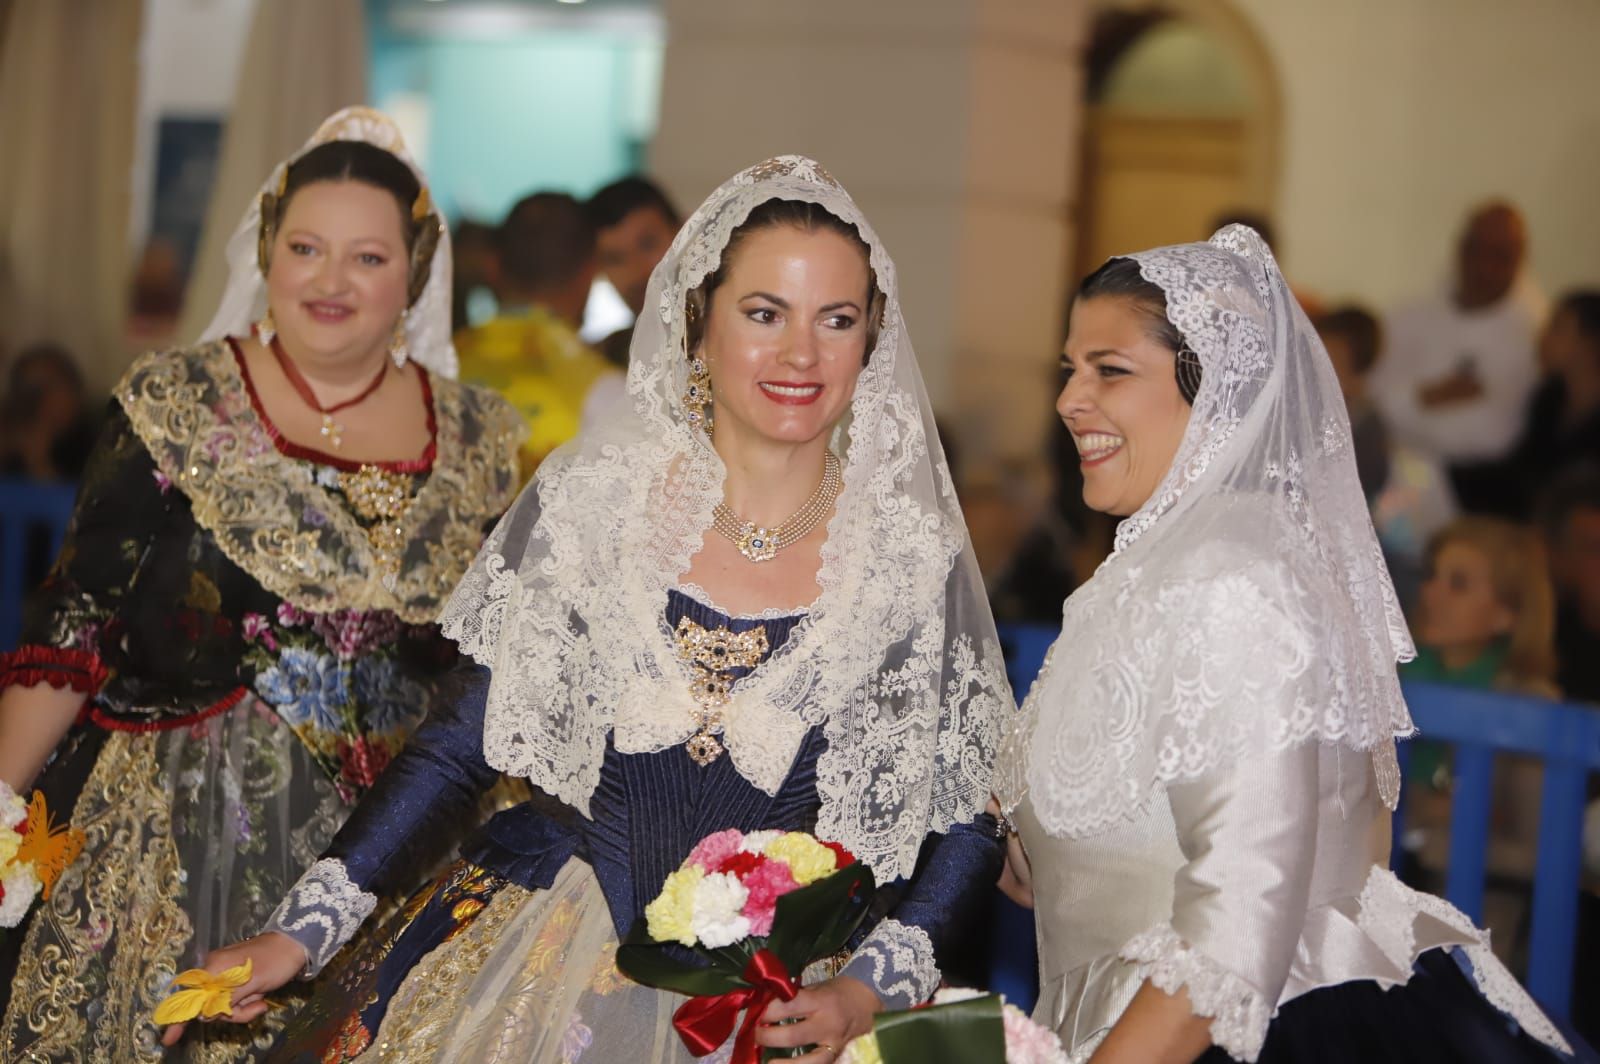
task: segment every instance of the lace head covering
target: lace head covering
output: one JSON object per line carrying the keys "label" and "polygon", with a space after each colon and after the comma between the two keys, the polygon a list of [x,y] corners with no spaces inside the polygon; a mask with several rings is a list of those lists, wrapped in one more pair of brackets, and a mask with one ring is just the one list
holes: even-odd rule
{"label": "lace head covering", "polygon": [[1141,807],[1161,785],[1192,779],[1228,762],[1313,739],[1373,752],[1381,796],[1392,809],[1399,794],[1393,739],[1413,732],[1394,665],[1415,655],[1357,478],[1346,409],[1327,353],[1258,234],[1233,224],[1205,241],[1133,254],[1143,277],[1164,291],[1168,315],[1203,368],[1189,422],[1175,459],[1151,499],[1118,526],[1112,556],[1064,604],[1063,631],[1007,736],[1001,756],[1001,788],[1008,808],[1028,795],[1041,825],[1054,835],[1076,837],[1094,834]]}
{"label": "lace head covering", "polygon": [[[424,191],[428,188],[425,176],[407,149],[397,125],[385,115],[368,107],[347,107],[328,117],[300,150],[274,167],[252,200],[227,244],[229,278],[220,306],[200,338],[201,343],[246,334],[267,309],[267,288],[259,260],[258,244],[262,231],[262,198],[281,187],[289,166],[310,150],[331,141],[358,141],[371,144],[397,157],[410,168]],[[459,368],[450,330],[452,256],[449,232],[430,207],[431,222],[439,227],[426,284],[413,300],[403,320],[409,358],[435,374],[454,379]]]}
{"label": "lace head covering", "polygon": [[885,303],[882,326],[832,446],[842,459],[843,480],[817,578],[821,593],[790,637],[753,673],[733,684],[721,739],[739,774],[770,795],[780,789],[808,728],[822,726],[828,744],[817,765],[818,836],[842,843],[886,878],[911,873],[924,836],[976,815],[988,799],[1000,708],[1010,702],[992,621],[900,309],[893,262],[844,189],[814,161],[784,155],[744,171],[719,188],[690,218],[653,274],[632,342],[627,386],[633,407],[554,452],[486,545],[444,613],[444,630],[492,671],[483,748],[489,763],[584,811],[598,780],[608,732],[622,752],[654,751],[686,742],[697,728],[689,674],[678,662],[664,615],[667,594],[699,549],[722,495],[726,467],[683,406],[687,380],[685,296],[717,268],[732,233],[758,204],[774,199],[813,201],[859,230]]}

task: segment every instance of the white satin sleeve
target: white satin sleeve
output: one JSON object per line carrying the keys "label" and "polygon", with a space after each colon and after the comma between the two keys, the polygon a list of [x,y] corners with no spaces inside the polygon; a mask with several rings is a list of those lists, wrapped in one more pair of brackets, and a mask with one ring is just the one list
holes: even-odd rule
{"label": "white satin sleeve", "polygon": [[1193,782],[1168,785],[1166,791],[1185,864],[1176,872],[1171,922],[1151,928],[1130,940],[1119,954],[1138,966],[1139,975],[1169,993],[1186,990],[1195,1013],[1211,1018],[1212,1041],[1238,1059],[1255,1060],[1288,977],[1308,911],[1317,835],[1319,743],[1304,743],[1219,770]]}

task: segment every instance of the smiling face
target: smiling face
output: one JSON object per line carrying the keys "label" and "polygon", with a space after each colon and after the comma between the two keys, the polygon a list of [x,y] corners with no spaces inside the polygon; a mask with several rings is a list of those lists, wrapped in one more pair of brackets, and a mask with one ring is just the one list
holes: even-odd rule
{"label": "smiling face", "polygon": [[1072,435],[1081,460],[1084,502],[1097,511],[1123,517],[1134,513],[1151,497],[1173,462],[1188,424],[1190,408],[1179,391],[1175,373],[1175,353],[1152,337],[1144,308],[1128,297],[1101,296],[1075,301],[1062,366],[1066,379],[1055,408]]}
{"label": "smiling face", "polygon": [[756,442],[803,444],[825,438],[848,408],[866,356],[870,274],[862,248],[837,232],[778,225],[753,231],[739,241],[721,284],[714,290],[700,351],[711,375],[715,436],[719,452]]}
{"label": "smiling face", "polygon": [[360,181],[317,181],[295,191],[275,235],[267,278],[268,298],[276,326],[291,354],[330,362],[362,357],[388,344],[408,297],[409,255],[399,206],[393,194]]}

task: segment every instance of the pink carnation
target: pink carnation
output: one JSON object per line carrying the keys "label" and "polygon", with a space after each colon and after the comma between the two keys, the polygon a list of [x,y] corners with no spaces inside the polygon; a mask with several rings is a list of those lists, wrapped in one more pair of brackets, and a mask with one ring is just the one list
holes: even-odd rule
{"label": "pink carnation", "polygon": [[305,623],[307,619],[307,613],[287,602],[280,602],[277,609],[278,622],[287,627],[294,627]]}
{"label": "pink carnation", "polygon": [[1056,1034],[1031,1020],[1025,1013],[1013,1006],[1004,1005],[1002,1015],[1006,1046],[1006,1061],[1018,1064],[1066,1064],[1068,1059]]}
{"label": "pink carnation", "polygon": [[751,923],[751,935],[770,935],[775,915],[776,905],[778,898],[796,889],[799,885],[786,864],[780,861],[765,860],[742,879],[749,896],[742,913]]}
{"label": "pink carnation", "polygon": [[691,852],[684,864],[695,864],[708,874],[717,872],[724,861],[739,851],[743,841],[743,834],[737,829],[730,828],[707,836],[699,842]]}

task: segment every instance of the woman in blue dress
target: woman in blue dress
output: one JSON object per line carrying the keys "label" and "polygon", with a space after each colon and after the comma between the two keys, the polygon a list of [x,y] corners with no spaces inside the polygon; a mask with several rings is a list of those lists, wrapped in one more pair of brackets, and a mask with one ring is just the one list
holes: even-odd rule
{"label": "woman in blue dress", "polygon": [[[812,160],[783,156],[738,174],[696,211],[653,276],[646,311],[635,330],[628,384],[633,409],[553,454],[489,541],[445,612],[445,629],[475,662],[453,712],[433,716],[259,936],[210,957],[213,970],[252,959],[255,976],[237,992],[236,1022],[260,1015],[270,989],[330,964],[312,1004],[279,1042],[285,1060],[688,1061],[670,1019],[681,998],[630,983],[612,961],[618,940],[701,837],[722,829],[811,831],[856,853],[884,884],[853,952],[809,974],[799,997],[767,1009],[760,1043],[816,1047],[799,1060],[825,1064],[883,1008],[911,1006],[931,996],[958,928],[982,911],[1002,858],[986,805],[1000,709],[1010,705],[994,630],[900,310],[892,261],[843,188]],[[498,770],[528,779],[537,797],[499,815],[461,848],[462,860],[387,919],[363,929],[385,891],[443,846]]]}

